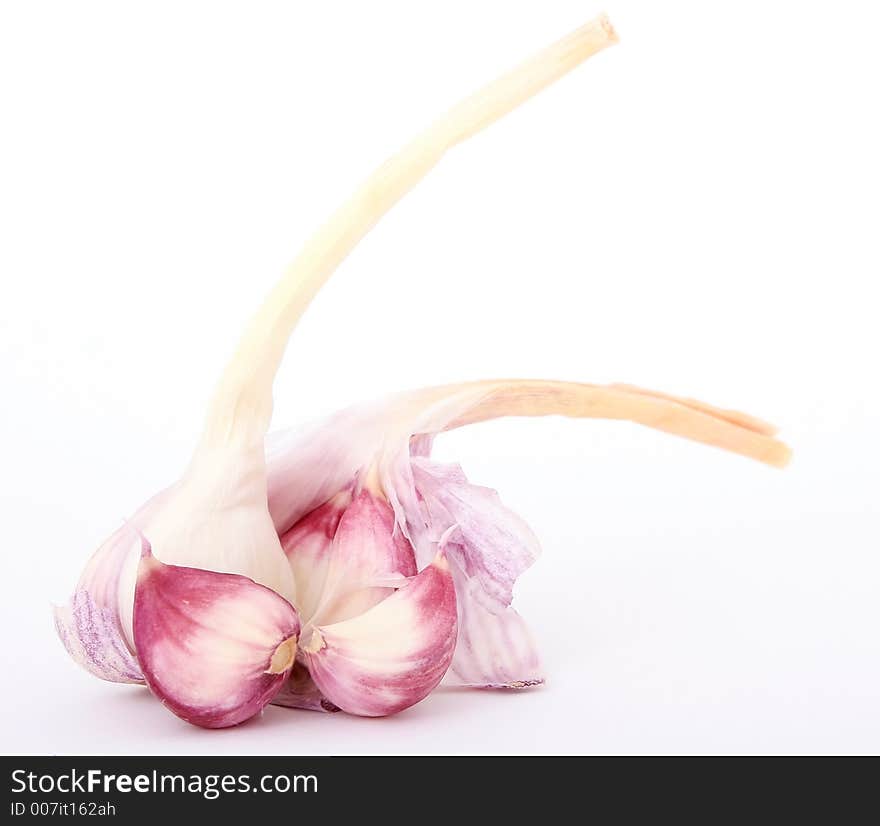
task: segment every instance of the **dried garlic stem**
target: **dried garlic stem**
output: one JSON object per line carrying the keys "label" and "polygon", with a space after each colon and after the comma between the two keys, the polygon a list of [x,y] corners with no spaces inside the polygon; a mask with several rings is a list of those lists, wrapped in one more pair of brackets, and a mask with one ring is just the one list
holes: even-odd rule
{"label": "dried garlic stem", "polygon": [[578,29],[454,107],[397,154],[384,163],[311,238],[253,318],[219,384],[206,423],[203,443],[209,446],[234,442],[254,443],[262,439],[269,425],[272,411],[271,387],[291,331],[317,292],[352,249],[391,207],[431,170],[449,149],[491,124],[596,53],[618,40],[607,18],[603,15]]}

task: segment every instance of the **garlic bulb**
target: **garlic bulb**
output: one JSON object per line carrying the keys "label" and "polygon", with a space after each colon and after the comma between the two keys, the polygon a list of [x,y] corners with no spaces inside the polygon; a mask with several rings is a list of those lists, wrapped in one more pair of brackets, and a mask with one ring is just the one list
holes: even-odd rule
{"label": "garlic bulb", "polygon": [[195,453],[179,480],[145,504],[93,554],[69,603],[54,612],[59,636],[72,657],[94,675],[113,682],[145,683],[166,707],[185,720],[208,728],[235,725],[258,713],[268,703],[376,716],[399,712],[424,698],[443,678],[466,685],[520,687],[543,680],[535,646],[521,617],[510,607],[513,583],[538,554],[537,540],[525,524],[501,504],[494,492],[471,485],[460,470],[429,461],[431,438],[443,430],[503,415],[562,415],[626,419],[775,464],[783,464],[788,453],[762,422],[700,404],[629,388],[533,381],[494,381],[427,389],[343,412],[300,436],[266,437],[272,415],[272,386],[291,332],[314,296],[355,245],[450,149],[487,126],[617,39],[604,15],[558,41],[449,111],[377,170],[308,242],[249,324],[216,388]]}

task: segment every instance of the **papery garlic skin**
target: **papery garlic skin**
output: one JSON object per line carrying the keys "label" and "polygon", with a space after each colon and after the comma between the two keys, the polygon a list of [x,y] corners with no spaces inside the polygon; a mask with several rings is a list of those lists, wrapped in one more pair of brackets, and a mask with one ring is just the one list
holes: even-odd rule
{"label": "papery garlic skin", "polygon": [[459,613],[459,634],[453,660],[443,681],[444,685],[483,689],[501,689],[510,690],[530,688],[542,685],[546,677],[537,642],[524,618],[510,605],[497,606],[487,602],[476,581],[457,568],[454,575]]}
{"label": "papery garlic skin", "polygon": [[56,631],[65,648],[73,659],[93,675],[110,682],[142,684],[144,680],[137,658],[126,642],[116,616],[113,611],[98,604],[88,590],[77,590],[66,606],[56,606],[54,613]]}
{"label": "papery garlic skin", "polygon": [[537,645],[525,621],[511,606],[515,582],[536,560],[542,551],[539,541],[525,521],[505,506],[496,491],[470,483],[459,465],[439,465],[423,456],[413,456],[411,462],[413,485],[420,503],[420,523],[416,523],[416,515],[407,515],[408,531],[416,533],[416,524],[424,523],[431,536],[443,536],[458,596],[460,630],[455,656],[445,680],[446,684],[486,688],[522,688],[541,684],[546,680]]}
{"label": "papery garlic skin", "polygon": [[74,661],[94,675],[111,682],[144,683],[143,675],[137,662],[131,626],[134,601],[134,582],[143,547],[142,537],[138,532],[170,495],[170,488],[153,497],[111,535],[92,556],[79,579],[74,594],[66,605],[55,606],[53,612],[57,633]]}
{"label": "papery garlic skin", "polygon": [[134,640],[146,682],[162,703],[182,719],[203,727],[218,728],[236,725],[257,714],[280,691],[294,664],[301,623],[293,606],[273,591],[242,576],[192,568],[166,565],[155,558],[145,546],[139,567],[134,609]]}

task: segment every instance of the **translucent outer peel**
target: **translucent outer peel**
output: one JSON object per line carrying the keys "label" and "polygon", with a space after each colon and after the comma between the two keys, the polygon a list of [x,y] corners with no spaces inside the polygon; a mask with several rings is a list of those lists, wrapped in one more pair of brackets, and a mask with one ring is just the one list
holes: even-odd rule
{"label": "translucent outer peel", "polygon": [[468,578],[456,566],[455,573],[457,601],[459,609],[459,635],[453,661],[443,681],[445,685],[490,689],[521,689],[542,685],[546,680],[536,642],[526,622],[518,612],[510,606],[488,607],[475,581]]}
{"label": "translucent outer peel", "polygon": [[[511,606],[514,585],[519,576],[532,565],[541,552],[539,541],[524,520],[507,508],[494,490],[471,484],[457,465],[441,465],[416,455],[411,461],[413,484],[420,506],[420,514],[428,537],[441,536],[455,582],[459,620],[459,638],[451,667],[444,680],[446,684],[500,688],[542,684],[544,678],[537,646],[524,620]],[[407,524],[417,524],[415,515],[407,514]]]}
{"label": "translucent outer peel", "polygon": [[129,649],[123,636],[116,616],[113,611],[97,604],[88,590],[77,590],[67,605],[54,607],[55,628],[65,648],[74,660],[93,675],[111,682],[142,684],[144,680],[137,659]]}
{"label": "translucent outer peel", "polygon": [[142,543],[133,524],[153,510],[155,503],[163,498],[165,494],[159,494],[136,513],[129,524],[120,526],[95,552],[81,575],[74,594],[65,606],[54,606],[54,617],[56,630],[67,651],[76,662],[92,674],[102,679],[114,682],[143,684],[144,680],[134,650],[133,641],[126,631],[126,611],[130,618],[131,606],[125,606],[120,585],[124,569],[131,559],[139,559]]}
{"label": "translucent outer peel", "polygon": [[280,690],[294,662],[300,625],[295,609],[279,595],[243,576],[163,564],[145,546],[139,568],[134,611],[134,638],[141,666],[149,688],[172,712],[190,723],[209,728],[231,727],[257,714]]}

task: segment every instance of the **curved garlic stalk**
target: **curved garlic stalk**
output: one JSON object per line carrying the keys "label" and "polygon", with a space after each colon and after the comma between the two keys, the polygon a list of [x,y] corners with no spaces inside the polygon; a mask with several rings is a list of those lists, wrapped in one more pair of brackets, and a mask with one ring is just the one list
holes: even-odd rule
{"label": "curved garlic stalk", "polygon": [[[291,332],[314,296],[343,259],[378,220],[437,163],[450,148],[484,128],[588,58],[617,39],[604,15],[572,33],[455,107],[377,170],[309,241],[251,321],[219,383],[208,412],[202,438],[191,463],[174,496],[144,530],[158,557],[167,562],[247,575],[295,602],[295,585],[266,511],[266,480],[262,445],[271,419],[273,382]],[[127,571],[128,585],[133,590],[133,570]]]}
{"label": "curved garlic stalk", "polygon": [[268,428],[272,410],[271,385],[293,328],[323,284],[372,227],[443,158],[450,149],[493,123],[599,51],[617,42],[617,35],[604,14],[555,43],[458,104],[376,170],[337,212],[312,236],[252,320],[220,382],[206,422],[205,439],[207,444],[226,443],[249,435],[261,441]]}
{"label": "curved garlic stalk", "polygon": [[[256,706],[246,676],[240,692],[227,683],[221,683],[240,705],[215,716],[213,698],[202,714],[185,698],[199,696],[190,690],[191,675],[178,671],[159,677],[150,669],[163,634],[151,634],[148,625],[159,622],[159,615],[146,609],[149,603],[178,599],[185,615],[188,605],[173,583],[178,579],[195,589],[198,583],[183,569],[206,571],[201,580],[216,583],[203,593],[219,593],[223,575],[240,575],[277,593],[291,605],[297,602],[296,583],[267,508],[267,479],[263,443],[272,414],[272,384],[291,332],[322,284],[371,227],[454,146],[476,133],[617,39],[605,16],[585,25],[455,107],[380,168],[311,239],[251,321],[212,398],[200,442],[182,478],[167,491],[156,508],[143,515],[137,526],[152,545],[152,555],[141,558],[135,547],[124,553],[99,553],[98,572],[87,580],[70,605],[55,612],[59,633],[73,657],[99,676],[133,682],[138,678],[132,662],[104,657],[109,646],[138,656],[150,687],[185,718],[204,725],[231,725],[256,712],[272,693],[258,694]],[[209,650],[187,650],[192,672],[206,680],[213,667]],[[90,591],[89,582],[109,583],[110,587]]]}

